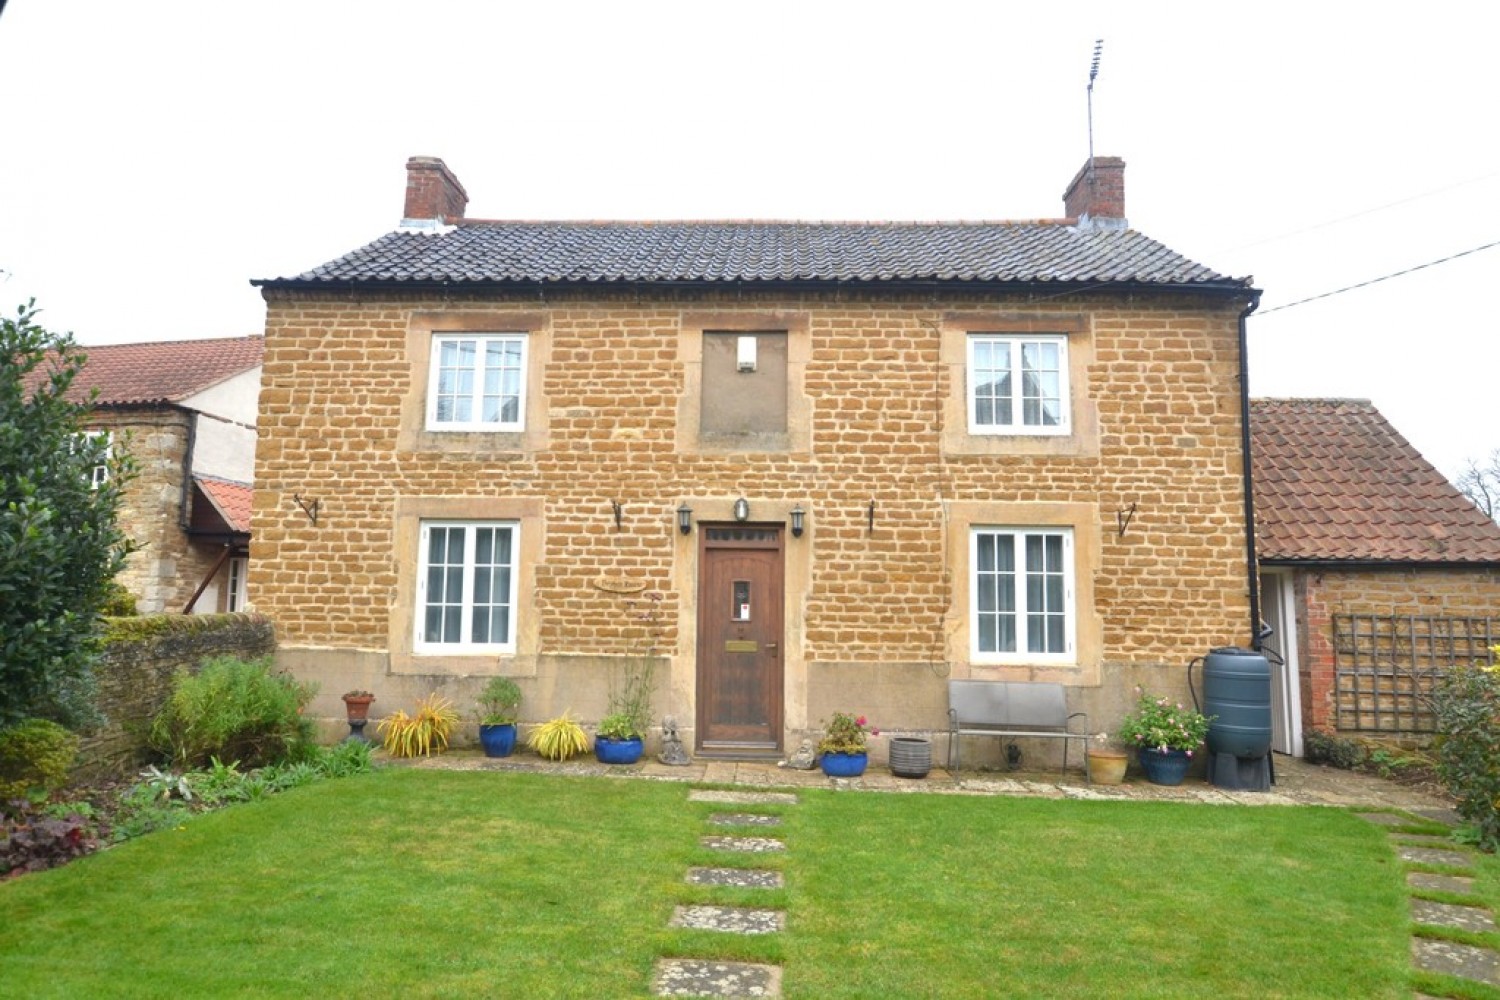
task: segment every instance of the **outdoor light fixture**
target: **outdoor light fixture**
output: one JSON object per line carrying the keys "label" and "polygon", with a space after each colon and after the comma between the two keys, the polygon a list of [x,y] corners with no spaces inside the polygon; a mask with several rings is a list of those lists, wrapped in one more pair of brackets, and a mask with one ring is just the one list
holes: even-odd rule
{"label": "outdoor light fixture", "polygon": [[677,522],[680,532],[685,535],[690,533],[692,529],[692,510],[684,501],[677,509]]}
{"label": "outdoor light fixture", "polygon": [[791,532],[794,537],[801,537],[804,531],[805,517],[805,512],[802,508],[799,503],[793,507],[790,512],[791,524]]}
{"label": "outdoor light fixture", "polygon": [[732,510],[733,516],[736,521],[744,522],[749,518],[750,508],[747,500],[742,497],[734,502]]}

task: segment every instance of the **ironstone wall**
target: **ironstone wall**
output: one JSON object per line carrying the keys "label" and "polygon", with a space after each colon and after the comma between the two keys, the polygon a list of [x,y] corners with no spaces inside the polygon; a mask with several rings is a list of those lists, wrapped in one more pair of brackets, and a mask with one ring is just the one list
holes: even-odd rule
{"label": "ironstone wall", "polygon": [[98,704],[107,721],[103,727],[83,739],[75,772],[80,779],[130,773],[143,762],[144,730],[170,694],[172,678],[180,671],[195,671],[206,659],[229,655],[250,659],[273,654],[277,645],[271,620],[254,612],[210,615],[154,615],[112,620],[103,656],[97,667]]}

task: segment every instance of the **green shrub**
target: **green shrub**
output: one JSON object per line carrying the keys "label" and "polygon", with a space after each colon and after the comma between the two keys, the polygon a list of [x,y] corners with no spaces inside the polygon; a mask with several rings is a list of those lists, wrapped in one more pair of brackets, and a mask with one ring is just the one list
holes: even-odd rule
{"label": "green shrub", "polygon": [[147,743],[179,768],[206,767],[215,757],[253,768],[304,754],[312,736],[312,724],[300,714],[316,690],[314,685],[300,683],[288,676],[272,672],[270,658],[247,661],[229,656],[206,661],[197,675],[181,674],[175,680],[171,697],[151,725]]}
{"label": "green shrub", "polygon": [[1304,753],[1307,760],[1312,763],[1323,764],[1347,770],[1360,767],[1365,761],[1366,751],[1359,743],[1316,730],[1310,730],[1304,734]]}
{"label": "green shrub", "polygon": [[78,738],[60,725],[41,719],[30,719],[6,730],[0,730],[0,802],[16,799],[44,800],[51,792],[64,784],[77,752]]}
{"label": "green shrub", "polygon": [[1500,647],[1495,647],[1496,663],[1491,666],[1459,666],[1452,669],[1433,687],[1432,699],[1439,734],[1436,744],[1439,775],[1457,801],[1457,811],[1466,822],[1474,842],[1491,853],[1500,848],[1500,753],[1495,748],[1500,745]]}
{"label": "green shrub", "polygon": [[111,580],[108,585],[106,599],[101,608],[101,614],[107,617],[132,617],[138,614],[136,598],[130,591],[117,581]]}

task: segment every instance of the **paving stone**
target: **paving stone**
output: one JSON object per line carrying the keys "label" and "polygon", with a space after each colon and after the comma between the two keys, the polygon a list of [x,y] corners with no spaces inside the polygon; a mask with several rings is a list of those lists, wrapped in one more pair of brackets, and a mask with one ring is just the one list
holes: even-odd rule
{"label": "paving stone", "polygon": [[1412,945],[1414,963],[1417,967],[1426,971],[1450,975],[1500,987],[1500,954],[1492,950],[1446,941],[1424,938],[1414,938]]}
{"label": "paving stone", "polygon": [[1123,801],[1128,800],[1128,796],[1122,793],[1101,791],[1081,786],[1061,786],[1060,788],[1065,798],[1077,800],[1104,800]]}
{"label": "paving stone", "polygon": [[1420,847],[1397,845],[1397,854],[1402,860],[1415,863],[1461,867],[1468,867],[1473,863],[1470,855],[1460,851],[1442,850]]}
{"label": "paving stone", "polygon": [[1438,848],[1452,848],[1454,842],[1450,837],[1443,835],[1410,834],[1397,832],[1390,835],[1398,845]]}
{"label": "paving stone", "polygon": [[689,801],[695,801],[734,804],[758,804],[763,803],[796,804],[798,800],[794,793],[774,792],[745,792],[718,790],[695,789],[689,793]]}
{"label": "paving stone", "polygon": [[785,842],[774,838],[749,837],[707,836],[699,840],[702,845],[711,849],[748,853],[761,853],[785,851]]}
{"label": "paving stone", "polygon": [[781,888],[784,884],[783,875],[779,871],[756,869],[696,867],[689,869],[686,880],[689,884],[741,887],[766,888]]}
{"label": "paving stone", "polygon": [[1461,822],[1461,818],[1455,809],[1448,807],[1429,808],[1425,807],[1414,807],[1409,810],[1414,814],[1426,819],[1446,824],[1452,826],[1456,826]]}
{"label": "paving stone", "polygon": [[677,906],[669,926],[747,935],[756,935],[778,933],[783,930],[785,917],[781,910],[705,905]]}
{"label": "paving stone", "polygon": [[750,997],[775,998],[780,996],[781,969],[774,966],[686,959],[663,959],[658,963],[653,995],[692,997]]}
{"label": "paving stone", "polygon": [[719,813],[711,815],[708,819],[709,824],[724,826],[760,826],[767,827],[780,826],[783,819],[779,816],[750,813]]}
{"label": "paving stone", "polygon": [[1466,876],[1455,876],[1416,872],[1407,874],[1407,885],[1417,888],[1454,893],[1469,893],[1473,891],[1474,879]]}
{"label": "paving stone", "polygon": [[1495,931],[1496,927],[1493,915],[1482,907],[1455,905],[1420,899],[1412,899],[1411,904],[1414,921],[1419,923],[1477,932]]}

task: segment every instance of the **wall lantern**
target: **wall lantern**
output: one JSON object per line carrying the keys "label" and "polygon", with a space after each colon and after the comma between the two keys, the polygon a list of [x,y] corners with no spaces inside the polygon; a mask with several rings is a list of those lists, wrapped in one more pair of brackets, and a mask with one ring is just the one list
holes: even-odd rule
{"label": "wall lantern", "polygon": [[800,537],[804,534],[805,518],[805,512],[799,503],[793,507],[790,512],[791,524],[791,532],[794,537]]}
{"label": "wall lantern", "polygon": [[677,509],[677,524],[681,533],[685,535],[690,533],[692,529],[692,510],[684,501]]}
{"label": "wall lantern", "polygon": [[732,508],[733,517],[736,521],[743,522],[749,518],[750,508],[747,499],[741,498],[735,501]]}

